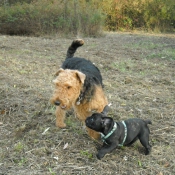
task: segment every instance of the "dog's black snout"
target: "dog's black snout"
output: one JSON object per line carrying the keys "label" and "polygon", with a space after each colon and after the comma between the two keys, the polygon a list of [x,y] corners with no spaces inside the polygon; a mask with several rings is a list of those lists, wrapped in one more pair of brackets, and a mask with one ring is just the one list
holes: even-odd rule
{"label": "dog's black snout", "polygon": [[60,102],[59,101],[55,101],[55,105],[58,106],[60,105]]}

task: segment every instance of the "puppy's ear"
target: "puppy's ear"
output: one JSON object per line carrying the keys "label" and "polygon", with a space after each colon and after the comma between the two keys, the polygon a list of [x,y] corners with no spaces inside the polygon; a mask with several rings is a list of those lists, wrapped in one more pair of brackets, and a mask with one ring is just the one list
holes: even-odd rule
{"label": "puppy's ear", "polygon": [[102,123],[103,128],[104,127],[111,124],[111,123],[113,119],[109,117],[104,117],[104,119],[103,117],[101,121]]}
{"label": "puppy's ear", "polygon": [[55,76],[56,76],[60,75],[58,74],[64,71],[64,69],[60,68],[55,74]]}

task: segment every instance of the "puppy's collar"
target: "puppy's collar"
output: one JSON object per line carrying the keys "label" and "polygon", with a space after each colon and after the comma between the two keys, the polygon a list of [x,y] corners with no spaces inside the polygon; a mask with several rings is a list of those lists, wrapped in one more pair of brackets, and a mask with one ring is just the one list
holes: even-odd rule
{"label": "puppy's collar", "polygon": [[112,135],[117,128],[117,124],[115,123],[112,130],[105,136],[102,132],[101,134],[101,138],[103,141],[104,143],[106,139]]}

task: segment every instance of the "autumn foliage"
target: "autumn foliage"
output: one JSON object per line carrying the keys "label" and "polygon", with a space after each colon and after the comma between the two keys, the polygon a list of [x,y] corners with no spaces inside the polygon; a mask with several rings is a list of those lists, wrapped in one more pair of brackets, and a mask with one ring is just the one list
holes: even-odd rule
{"label": "autumn foliage", "polygon": [[91,36],[96,36],[100,34],[103,30],[114,31],[120,30],[125,31],[137,29],[138,30],[161,32],[168,31],[174,31],[175,25],[175,4],[174,0],[110,0],[106,1],[102,0],[32,0],[2,0],[0,3],[0,33],[4,34],[37,35],[56,33],[61,34],[71,34],[76,35],[80,34]]}

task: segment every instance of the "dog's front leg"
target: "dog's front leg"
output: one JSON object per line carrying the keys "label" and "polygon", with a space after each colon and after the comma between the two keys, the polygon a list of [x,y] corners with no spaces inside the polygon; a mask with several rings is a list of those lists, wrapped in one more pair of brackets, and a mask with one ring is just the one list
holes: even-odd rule
{"label": "dog's front leg", "polygon": [[114,143],[116,144],[109,144],[111,145],[103,144],[103,147],[98,151],[97,155],[96,155],[98,159],[100,159],[104,157],[105,155],[106,154],[112,151],[117,147],[118,143]]}
{"label": "dog's front leg", "polygon": [[65,122],[64,124],[65,115],[65,111],[63,110],[58,106],[56,108],[56,126],[61,128],[65,128],[66,126]]}
{"label": "dog's front leg", "polygon": [[94,139],[98,140],[100,138],[100,134],[97,132],[87,127],[86,126],[88,133],[88,135]]}

